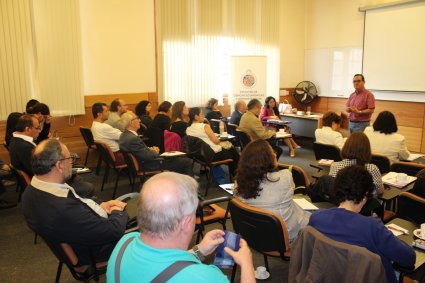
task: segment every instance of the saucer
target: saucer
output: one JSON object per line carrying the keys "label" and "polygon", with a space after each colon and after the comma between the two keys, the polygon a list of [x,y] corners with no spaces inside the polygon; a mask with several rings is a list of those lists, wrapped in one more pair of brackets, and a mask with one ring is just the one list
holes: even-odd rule
{"label": "saucer", "polygon": [[423,240],[425,240],[425,235],[421,235],[421,229],[417,229],[413,231],[414,236]]}
{"label": "saucer", "polygon": [[255,272],[255,278],[260,280],[264,280],[269,278],[270,277],[270,273],[267,271],[266,270],[263,274],[259,274],[256,270]]}

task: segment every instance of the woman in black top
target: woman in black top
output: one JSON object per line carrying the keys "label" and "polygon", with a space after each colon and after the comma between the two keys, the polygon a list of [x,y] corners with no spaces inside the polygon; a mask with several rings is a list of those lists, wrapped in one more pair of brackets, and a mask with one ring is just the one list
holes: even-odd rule
{"label": "woman in black top", "polygon": [[158,113],[153,120],[153,121],[151,125],[153,127],[159,128],[163,130],[169,130],[170,128],[171,122],[171,118],[172,108],[171,110],[172,104],[166,100],[159,105],[158,109]]}
{"label": "woman in black top", "polygon": [[178,101],[173,104],[172,109],[172,116],[171,120],[172,122],[170,130],[173,132],[177,133],[179,136],[183,138],[186,134],[186,130],[188,126],[187,122],[189,121],[189,109],[186,105],[184,101]]}
{"label": "woman in black top", "polygon": [[222,113],[219,111],[218,106],[218,100],[214,98],[211,98],[207,103],[205,110],[205,117],[208,121],[212,119],[214,119],[221,120],[223,117]]}
{"label": "woman in black top", "polygon": [[150,102],[146,100],[142,100],[136,105],[135,109],[136,115],[140,118],[141,122],[141,125],[140,130],[143,134],[147,129],[150,125],[151,125],[153,120],[152,119],[149,114],[151,110],[152,106]]}

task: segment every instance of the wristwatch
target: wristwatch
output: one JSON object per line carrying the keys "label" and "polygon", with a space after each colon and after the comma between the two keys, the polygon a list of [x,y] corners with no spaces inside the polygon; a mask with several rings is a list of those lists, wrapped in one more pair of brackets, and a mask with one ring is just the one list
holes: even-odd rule
{"label": "wristwatch", "polygon": [[196,245],[191,249],[193,250],[193,254],[201,261],[202,261],[206,258],[205,257],[199,249],[198,245]]}

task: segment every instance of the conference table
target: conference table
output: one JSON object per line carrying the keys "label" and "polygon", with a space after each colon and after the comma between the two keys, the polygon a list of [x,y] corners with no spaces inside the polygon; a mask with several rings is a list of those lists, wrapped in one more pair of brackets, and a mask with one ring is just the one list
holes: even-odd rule
{"label": "conference table", "polygon": [[281,115],[281,120],[286,121],[284,122],[290,123],[291,133],[294,135],[312,138],[315,138],[315,130],[319,127],[319,123],[323,115],[319,113],[313,113],[309,115],[285,114]]}

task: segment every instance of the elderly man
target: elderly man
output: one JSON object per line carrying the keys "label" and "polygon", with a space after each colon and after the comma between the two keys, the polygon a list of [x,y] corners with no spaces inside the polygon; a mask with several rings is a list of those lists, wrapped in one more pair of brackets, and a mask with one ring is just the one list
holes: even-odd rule
{"label": "elderly man", "polygon": [[236,125],[239,125],[240,123],[241,118],[244,113],[246,113],[247,109],[247,106],[245,102],[246,101],[240,100],[236,102],[234,106],[235,109],[232,114],[229,122]]}
{"label": "elderly man", "polygon": [[108,118],[105,122],[105,123],[110,125],[111,126],[120,130],[120,131],[124,131],[125,129],[121,127],[121,123],[119,123],[122,114],[126,113],[128,108],[124,100],[117,98],[111,102],[110,110],[110,114]]}
{"label": "elderly man", "polygon": [[81,198],[66,182],[72,176],[72,158],[66,146],[54,138],[42,142],[35,148],[32,158],[32,164],[35,175],[23,194],[22,201],[22,210],[29,227],[44,238],[55,243],[68,243],[78,257],[77,272],[85,272],[93,257],[96,263],[107,261],[116,243],[124,233],[128,217],[124,210],[125,204],[119,201],[113,200],[99,204],[90,199]]}
{"label": "elderly man", "polygon": [[[107,282],[115,282],[116,276],[120,277],[120,282],[150,282],[170,266],[179,261],[191,262],[172,273],[169,282],[228,282],[227,277],[215,266],[202,264],[201,258],[212,253],[223,240],[224,231],[216,230],[208,232],[199,244],[189,251],[187,249],[194,233],[196,218],[195,213],[198,206],[197,183],[192,177],[171,172],[166,172],[154,176],[145,183],[141,191],[138,209],[138,224],[141,232],[130,233],[122,238],[114,250],[108,263]],[[241,267],[241,282],[255,282],[251,253],[245,241],[241,238],[241,245],[239,251],[235,252],[227,248],[225,249]],[[121,257],[119,265],[117,263],[118,253]]]}
{"label": "elderly man", "polygon": [[261,111],[262,103],[257,99],[253,99],[249,101],[247,106],[248,110],[242,117],[240,121],[239,128],[240,129],[250,134],[255,139],[263,139],[268,141],[271,145],[275,151],[277,155],[277,160],[280,156],[282,154],[282,150],[276,143],[275,137],[276,133],[274,130],[269,130],[265,128],[261,122],[258,117]]}
{"label": "elderly man", "polygon": [[363,74],[356,74],[353,79],[353,83],[355,90],[350,96],[346,104],[346,110],[349,114],[348,118],[349,120],[349,126],[350,134],[354,132],[363,132],[366,127],[370,126],[371,117],[375,109],[375,100],[374,96],[370,91],[365,88],[365,80]]}
{"label": "elderly man", "polygon": [[[155,146],[148,148],[142,140],[138,136],[137,132],[140,127],[140,118],[131,112],[129,112],[122,114],[120,123],[126,130],[120,135],[119,144],[121,150],[133,154],[137,160],[140,168],[143,168],[147,171],[161,170],[160,163],[155,160],[159,155],[159,148]],[[191,159],[184,157],[171,157],[171,158],[164,160],[164,165],[163,169],[181,173],[183,174],[192,175],[192,163]]]}

